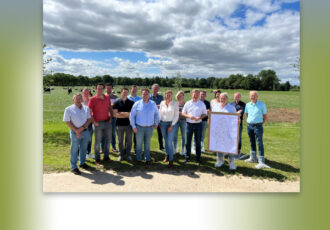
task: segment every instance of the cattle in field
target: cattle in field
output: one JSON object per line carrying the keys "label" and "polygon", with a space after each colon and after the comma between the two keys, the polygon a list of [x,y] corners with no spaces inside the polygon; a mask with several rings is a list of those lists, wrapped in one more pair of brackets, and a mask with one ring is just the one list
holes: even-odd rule
{"label": "cattle in field", "polygon": [[190,90],[186,90],[188,91],[184,91],[184,93],[190,93]]}
{"label": "cattle in field", "polygon": [[44,87],[44,92],[49,92],[50,93],[51,92],[51,88],[47,87]]}
{"label": "cattle in field", "polygon": [[68,88],[68,95],[72,93],[72,88]]}

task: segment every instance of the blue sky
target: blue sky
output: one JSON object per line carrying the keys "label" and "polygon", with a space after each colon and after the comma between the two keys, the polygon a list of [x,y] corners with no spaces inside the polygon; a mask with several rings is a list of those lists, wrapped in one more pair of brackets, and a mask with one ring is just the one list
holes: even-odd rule
{"label": "blue sky", "polygon": [[109,74],[113,76],[127,76],[131,77],[174,76],[178,73],[185,77],[226,77],[232,73],[255,74],[264,69],[274,69],[282,81],[288,80],[296,84],[298,73],[293,71],[291,64],[299,57],[300,31],[300,2],[293,0],[227,0],[185,1],[181,0],[157,1],[97,1],[89,2],[57,0],[44,0],[44,42],[47,46],[46,57],[52,57],[53,61],[46,66],[46,71],[57,72],[64,72],[76,75],[80,74],[90,76]]}

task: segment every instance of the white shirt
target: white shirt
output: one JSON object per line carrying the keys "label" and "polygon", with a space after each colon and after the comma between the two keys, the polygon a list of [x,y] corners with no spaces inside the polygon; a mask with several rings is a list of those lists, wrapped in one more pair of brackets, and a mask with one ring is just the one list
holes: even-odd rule
{"label": "white shirt", "polygon": [[[204,114],[207,115],[207,112],[205,104],[200,100],[199,101],[199,98],[197,102],[193,102],[193,100],[190,100],[187,102],[185,104],[182,111],[183,114],[187,114],[191,116],[198,117],[199,117]],[[197,120],[199,121],[192,120],[188,118],[187,117],[187,122],[192,123],[199,123],[203,121],[201,120]]]}
{"label": "white shirt", "polygon": [[230,104],[225,104],[227,105],[223,108],[221,107],[220,102],[217,102],[216,100],[212,100],[214,101],[211,101],[211,108],[212,112],[220,112],[231,113],[235,113],[237,112],[235,107],[234,106]]}
{"label": "white shirt", "polygon": [[177,122],[179,118],[179,109],[178,102],[174,101],[171,101],[167,107],[166,102],[165,100],[160,103],[159,113],[161,122],[162,121],[168,122],[172,122],[172,126],[174,126]]}
{"label": "white shirt", "polygon": [[74,104],[72,105],[67,107],[64,112],[63,121],[68,122],[70,121],[76,128],[80,128],[81,127],[86,123],[87,119],[91,118],[90,110],[89,107],[82,105],[80,109]]}

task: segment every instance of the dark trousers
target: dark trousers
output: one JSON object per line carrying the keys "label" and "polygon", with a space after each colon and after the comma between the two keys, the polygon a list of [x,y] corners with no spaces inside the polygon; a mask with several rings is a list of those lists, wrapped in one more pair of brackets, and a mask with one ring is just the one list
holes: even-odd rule
{"label": "dark trousers", "polygon": [[164,149],[163,140],[163,138],[160,126],[158,126],[157,129],[158,137],[159,149]]}
{"label": "dark trousers", "polygon": [[242,136],[242,132],[243,124],[241,121],[239,129],[239,142],[238,149],[240,154],[241,148],[242,140],[241,142]]}
{"label": "dark trousers", "polygon": [[196,145],[196,155],[197,161],[200,161],[201,159],[201,139],[202,127],[202,123],[191,123],[187,122],[186,136],[187,140],[186,145],[186,159],[190,159],[191,147],[192,137],[194,134],[194,138]]}
{"label": "dark trousers", "polygon": [[126,126],[116,126],[116,127],[118,138],[119,151],[122,158],[131,156],[130,155],[130,154],[132,143],[132,129],[130,125]]}

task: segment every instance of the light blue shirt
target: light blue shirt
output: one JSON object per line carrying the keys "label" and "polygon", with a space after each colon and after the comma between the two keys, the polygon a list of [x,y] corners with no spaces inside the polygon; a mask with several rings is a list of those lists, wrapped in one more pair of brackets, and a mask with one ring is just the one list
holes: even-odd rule
{"label": "light blue shirt", "polygon": [[247,123],[255,124],[256,123],[262,123],[263,121],[263,115],[268,113],[265,105],[264,103],[257,100],[257,101],[255,104],[251,102],[247,103],[245,109],[245,113],[247,113],[248,114]]}
{"label": "light blue shirt", "polygon": [[159,111],[154,101],[149,100],[148,103],[144,103],[143,100],[138,100],[140,101],[135,102],[132,108],[129,119],[131,125],[133,129],[136,128],[136,125],[143,126],[149,126],[158,125],[159,119]]}
{"label": "light blue shirt", "polygon": [[90,110],[89,107],[86,106],[82,104],[81,108],[80,109],[74,104],[72,105],[67,107],[64,112],[63,121],[66,122],[70,122],[77,128],[79,128],[84,125],[89,118],[91,118]]}
{"label": "light blue shirt", "polygon": [[140,96],[136,95],[136,97],[132,97],[132,95],[130,95],[129,94],[128,99],[134,102],[138,101],[142,99]]}

